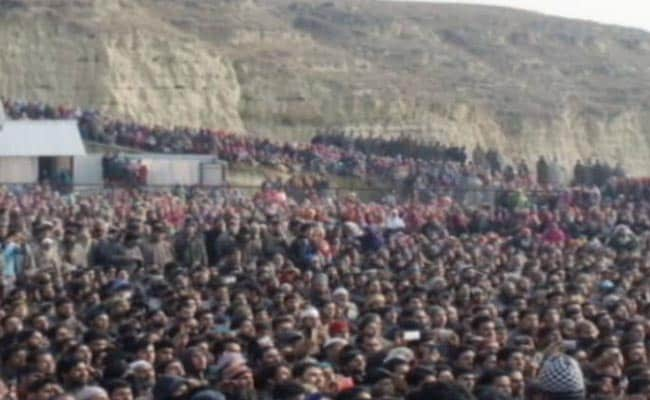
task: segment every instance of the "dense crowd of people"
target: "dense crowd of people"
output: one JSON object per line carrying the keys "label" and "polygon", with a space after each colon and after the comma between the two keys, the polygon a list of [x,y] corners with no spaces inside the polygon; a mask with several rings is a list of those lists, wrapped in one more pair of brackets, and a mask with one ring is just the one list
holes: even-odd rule
{"label": "dense crowd of people", "polygon": [[219,130],[153,127],[135,123],[112,120],[93,110],[72,109],[67,107],[50,107],[45,104],[4,100],[7,115],[11,118],[77,118],[83,139],[106,144],[123,146],[161,153],[181,153],[216,154],[225,161],[259,164],[277,167],[294,172],[304,172],[354,177],[381,183],[394,188],[401,193],[412,194],[432,187],[445,189],[468,185],[497,186],[505,182],[521,185],[534,183],[523,160],[519,162],[516,173],[495,150],[485,151],[485,158],[478,157],[479,152],[474,152],[476,161],[469,163],[465,148],[436,143],[427,145],[407,137],[391,140],[354,138],[333,132],[318,135],[311,143],[283,143],[261,138],[237,135]]}
{"label": "dense crowd of people", "polygon": [[102,170],[104,182],[110,185],[119,185],[131,187],[142,186],[146,185],[149,172],[147,165],[140,160],[135,160],[123,157],[116,153],[107,153],[102,158]]}
{"label": "dense crowd of people", "polygon": [[[329,129],[319,132],[309,144],[275,142],[267,139],[240,136],[220,130],[158,127],[110,119],[95,110],[85,110],[63,106],[55,107],[44,103],[4,100],[3,104],[8,118],[51,119],[69,118],[78,119],[81,132],[85,139],[106,144],[125,146],[154,152],[169,153],[213,153],[228,161],[257,163],[315,172],[375,179],[401,185],[403,190],[411,192],[422,186],[445,188],[472,185],[474,181],[486,186],[501,186],[515,182],[518,187],[535,185],[559,187],[571,179],[556,160],[539,159],[535,171],[531,171],[524,160],[509,162],[496,150],[476,146],[471,155],[464,147],[425,141],[408,136],[389,138],[355,136],[339,129]],[[601,161],[582,163],[578,161],[574,167],[572,182],[575,185],[604,187],[612,178],[621,178],[626,175],[621,165],[613,167]]]}
{"label": "dense crowd of people", "polygon": [[[570,179],[569,175],[555,159],[540,158],[532,172],[525,160],[508,161],[496,150],[476,147],[470,155],[464,147],[422,141],[406,136],[390,139],[354,136],[341,130],[329,129],[318,133],[310,143],[283,143],[261,138],[237,135],[220,130],[158,127],[110,119],[95,110],[85,110],[62,106],[55,107],[42,103],[5,100],[3,103],[8,117],[16,119],[77,118],[84,139],[105,144],[125,146],[152,152],[214,154],[227,161],[267,165],[295,173],[300,172],[354,177],[387,187],[406,198],[428,199],[437,195],[448,194],[459,200],[470,198],[469,203],[480,204],[493,199],[494,190],[563,188]],[[573,171],[573,184],[586,187],[597,186],[601,189],[615,179],[624,178],[624,172],[620,165],[613,168],[606,163],[578,162]],[[138,174],[128,174],[132,179],[122,181],[137,182]],[[113,169],[123,172],[128,169]]]}
{"label": "dense crowd of people", "polygon": [[429,142],[405,135],[395,138],[369,137],[355,136],[342,130],[337,130],[329,129],[317,133],[312,140],[312,143],[330,145],[342,148],[353,148],[367,154],[383,154],[395,157],[399,156],[411,158],[444,161],[451,161],[461,163],[465,163],[468,157],[465,147],[445,145],[439,142]]}
{"label": "dense crowd of people", "polygon": [[613,180],[623,180],[626,174],[621,164],[620,163],[613,167],[610,166],[609,163],[597,160],[594,162],[589,162],[584,164],[580,161],[577,162],[574,167],[573,180],[573,185],[588,186],[594,186],[603,187],[610,183]]}
{"label": "dense crowd of people", "polygon": [[37,102],[4,100],[2,102],[6,116],[11,119],[76,119],[82,116],[82,110],[61,105],[56,107],[45,103]]}
{"label": "dense crowd of people", "polygon": [[[293,175],[288,181],[269,180],[251,197],[234,190],[178,189],[171,191],[112,189],[102,193],[58,193],[46,186],[0,188],[0,398],[39,400],[166,400],[467,399],[561,399],[650,399],[650,320],[650,184],[644,179],[624,179],[622,170],[599,163],[575,166],[575,186],[555,190],[563,174],[556,160],[539,159],[533,172],[522,159],[509,165],[497,151],[475,148],[470,158],[463,148],[421,143],[405,138],[390,140],[352,138],[340,133],[324,133],[308,144],[286,144],[210,130],[166,129],[108,120],[96,112],[32,103],[4,101],[9,118],[77,118],[85,139],[167,153],[217,153],[222,159],[295,168],[309,173]],[[417,195],[404,202],[391,195],[377,202],[363,201],[353,194],[338,197],[329,190],[328,174],[376,178]],[[105,179],[141,182],[141,166],[108,154],[104,161]],[[489,205],[473,191],[497,186]]]}
{"label": "dense crowd of people", "polygon": [[317,193],[298,202],[275,182],[267,182],[254,197],[243,196],[235,191],[191,190],[177,193],[114,189],[105,193],[60,195],[43,186],[0,190],[0,224],[2,287],[0,313],[0,398],[105,400],[164,399],[644,399],[650,395],[650,370],[647,359],[650,306],[650,203],[620,195],[611,199],[567,193],[521,200],[497,209],[467,208],[444,196],[424,201],[366,203],[353,196],[333,197]]}

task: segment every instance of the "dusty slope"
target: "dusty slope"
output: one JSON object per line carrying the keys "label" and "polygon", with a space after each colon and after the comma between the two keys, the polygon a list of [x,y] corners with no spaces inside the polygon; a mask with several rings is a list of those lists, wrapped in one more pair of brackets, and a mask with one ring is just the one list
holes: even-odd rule
{"label": "dusty slope", "polygon": [[[619,160],[639,175],[649,172],[650,160],[650,33],[548,17],[530,13],[487,7],[393,3],[364,0],[311,1],[269,0],[11,0],[20,6],[2,12],[0,19],[0,45],[12,50],[0,56],[0,94],[92,104],[140,120],[242,128],[293,137],[309,133],[324,125],[340,125],[387,134],[405,131],[446,141],[497,146],[512,155],[531,157],[540,153],[554,154],[566,161],[598,155],[611,160]],[[30,20],[29,29],[18,28]]]}
{"label": "dusty slope", "polygon": [[91,105],[119,115],[150,123],[199,125],[209,122],[213,125],[242,129],[238,108],[240,89],[232,63],[211,46],[196,38],[150,17],[150,10],[139,6],[136,2],[112,0],[51,0],[31,1],[14,1],[15,7],[0,10],[0,93],[7,97],[46,101],[56,104],[63,102],[70,104]]}

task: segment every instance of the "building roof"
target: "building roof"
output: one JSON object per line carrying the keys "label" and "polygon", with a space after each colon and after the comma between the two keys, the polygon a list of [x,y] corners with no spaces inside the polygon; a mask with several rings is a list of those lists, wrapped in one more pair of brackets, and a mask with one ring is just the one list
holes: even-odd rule
{"label": "building roof", "polygon": [[4,157],[67,156],[85,155],[86,153],[76,120],[6,120],[0,129],[0,157]]}

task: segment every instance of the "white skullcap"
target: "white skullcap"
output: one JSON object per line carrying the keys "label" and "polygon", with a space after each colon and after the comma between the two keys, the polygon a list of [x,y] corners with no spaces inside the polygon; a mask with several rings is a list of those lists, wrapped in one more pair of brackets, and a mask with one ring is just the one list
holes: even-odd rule
{"label": "white skullcap", "polygon": [[308,318],[312,318],[316,319],[320,317],[319,311],[315,308],[311,307],[307,308],[301,312],[300,317],[301,319]]}
{"label": "white skullcap", "polygon": [[109,397],[107,392],[102,388],[98,386],[86,386],[81,389],[76,393],[75,398],[77,400],[92,400],[98,398],[103,398],[108,399]]}

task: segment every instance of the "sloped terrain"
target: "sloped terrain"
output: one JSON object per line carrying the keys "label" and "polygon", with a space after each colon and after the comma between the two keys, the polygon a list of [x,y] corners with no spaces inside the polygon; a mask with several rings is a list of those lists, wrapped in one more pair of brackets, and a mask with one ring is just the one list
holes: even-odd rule
{"label": "sloped terrain", "polygon": [[597,157],[613,162],[620,161],[633,173],[645,174],[650,164],[650,34],[642,31],[562,19],[494,7],[399,3],[365,0],[309,1],[275,0],[11,0],[0,11],[0,93],[6,96],[94,105],[119,116],[155,123],[212,126],[292,138],[304,138],[325,126],[343,126],[361,134],[395,135],[405,132],[433,140],[497,147],[512,157],[556,156],[568,164],[578,158]]}
{"label": "sloped terrain", "polygon": [[238,108],[240,89],[231,61],[225,58],[215,49],[195,37],[151,17],[149,10],[134,2],[124,2],[115,0],[97,1],[46,0],[42,1],[13,1],[14,7],[2,7],[0,15],[0,94],[12,98],[97,107],[115,115],[145,122],[167,125],[187,124],[196,126],[207,123],[243,130]]}

